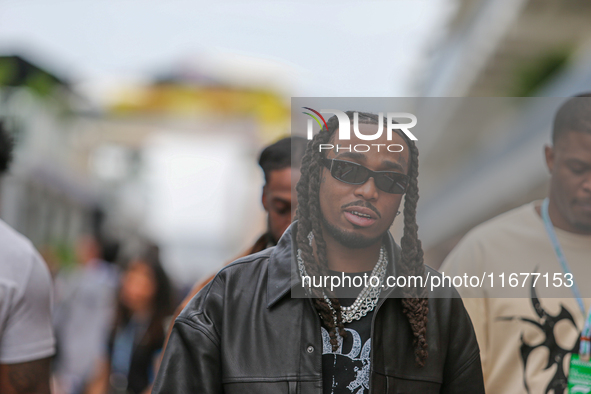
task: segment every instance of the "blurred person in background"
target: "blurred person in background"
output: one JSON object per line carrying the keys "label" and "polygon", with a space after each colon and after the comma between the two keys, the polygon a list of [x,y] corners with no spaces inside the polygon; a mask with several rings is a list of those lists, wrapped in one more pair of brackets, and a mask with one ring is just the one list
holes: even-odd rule
{"label": "blurred person in background", "polygon": [[[52,283],[48,268],[29,240],[11,228],[0,219],[0,394],[50,394],[50,359],[56,350],[51,321]],[[0,121],[0,179],[7,170],[10,161],[13,143]]]}
{"label": "blurred person in background", "polygon": [[122,275],[118,296],[116,318],[109,337],[106,354],[97,367],[94,379],[87,390],[87,394],[134,394],[149,393],[151,384],[155,375],[155,369],[165,338],[165,322],[170,316],[172,304],[172,289],[168,278],[160,262],[159,255],[156,248],[150,248],[140,256],[132,259]]}
{"label": "blurred person in background", "polygon": [[484,272],[515,272],[532,273],[561,272],[574,274],[573,298],[544,298],[543,277],[535,287],[528,281],[521,298],[485,298],[489,289],[458,288],[474,325],[480,347],[486,390],[491,393],[566,393],[570,356],[579,354],[581,333],[588,315],[591,299],[583,297],[577,289],[588,289],[586,282],[591,276],[591,95],[583,95],[567,100],[556,113],[552,133],[552,146],[545,146],[545,158],[550,174],[549,196],[543,201],[535,201],[505,213],[478,226],[467,234],[445,260],[441,268],[445,275],[480,275]]}
{"label": "blurred person in background", "polygon": [[[292,186],[299,181],[301,160],[305,151],[307,143],[305,138],[295,136],[281,139],[263,149],[259,157],[258,164],[263,170],[265,181],[262,192],[262,204],[267,214],[267,231],[256,240],[254,244],[230,261],[259,252],[265,249],[276,245],[281,236],[291,223],[297,206],[297,199],[293,199]],[[175,319],[192,298],[208,283],[216,276],[212,275],[197,283],[175,311],[169,330],[171,330]]]}
{"label": "blurred person in background", "polygon": [[[96,364],[103,353],[104,344],[108,337],[114,317],[119,270],[113,263],[105,260],[105,247],[110,245],[100,241],[95,236],[88,234],[78,239],[75,252],[78,265],[73,269],[63,268],[56,277],[56,306],[53,320],[57,338],[57,353],[54,368],[55,391],[59,394],[81,394],[90,379]],[[114,255],[109,258],[114,259]]]}

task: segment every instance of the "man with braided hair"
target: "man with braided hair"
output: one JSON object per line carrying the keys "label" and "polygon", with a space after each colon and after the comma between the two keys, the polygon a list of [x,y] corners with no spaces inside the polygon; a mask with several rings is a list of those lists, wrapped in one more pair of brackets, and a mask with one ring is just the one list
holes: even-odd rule
{"label": "man with braided hair", "polygon": [[[382,136],[372,151],[362,152],[339,145],[338,119],[333,116],[308,145],[302,163],[300,180],[297,186],[298,202],[297,220],[285,232],[276,247],[238,260],[221,271],[188,305],[177,319],[154,388],[154,393],[335,393],[484,393],[479,352],[474,332],[461,300],[453,288],[440,288],[432,291],[419,287],[366,286],[361,290],[352,286],[315,285],[322,278],[340,277],[354,283],[370,274],[384,281],[385,277],[439,275],[425,266],[415,218],[418,195],[418,151],[414,143],[402,134],[393,133],[391,141]],[[384,124],[376,115],[359,113],[356,132],[346,144],[363,144],[357,133],[371,135]],[[389,232],[405,192],[405,229],[401,248],[396,245]]]}

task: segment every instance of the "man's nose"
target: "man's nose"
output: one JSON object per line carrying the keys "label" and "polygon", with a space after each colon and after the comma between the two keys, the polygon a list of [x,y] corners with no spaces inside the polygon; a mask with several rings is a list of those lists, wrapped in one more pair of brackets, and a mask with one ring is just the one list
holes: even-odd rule
{"label": "man's nose", "polygon": [[355,191],[355,195],[369,201],[378,199],[378,190],[375,184],[375,181],[373,177],[370,177],[364,184],[358,185]]}

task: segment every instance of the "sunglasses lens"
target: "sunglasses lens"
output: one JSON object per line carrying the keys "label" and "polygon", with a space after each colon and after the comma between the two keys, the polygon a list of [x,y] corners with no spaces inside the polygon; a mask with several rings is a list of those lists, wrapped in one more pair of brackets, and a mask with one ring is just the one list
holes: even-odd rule
{"label": "sunglasses lens", "polygon": [[334,160],[332,168],[332,176],[344,182],[352,184],[360,184],[364,183],[367,179],[369,175],[367,169],[361,166],[354,163],[347,162]]}
{"label": "sunglasses lens", "polygon": [[388,193],[397,194],[402,194],[405,192],[407,184],[407,178],[402,174],[392,173],[386,174],[382,173],[375,177],[376,186],[380,189]]}
{"label": "sunglasses lens", "polygon": [[376,187],[385,192],[393,194],[405,194],[408,178],[406,175],[394,172],[377,172],[372,173],[366,168],[356,163],[346,161],[326,159],[325,165],[331,169],[331,175],[335,178],[346,183],[359,185],[365,183],[373,173]]}

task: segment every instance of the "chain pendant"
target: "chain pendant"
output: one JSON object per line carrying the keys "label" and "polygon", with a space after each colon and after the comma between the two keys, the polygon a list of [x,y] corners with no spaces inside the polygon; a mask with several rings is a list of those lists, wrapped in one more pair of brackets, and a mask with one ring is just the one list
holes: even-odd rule
{"label": "chain pendant", "polygon": [[[386,253],[383,245],[380,250],[380,255],[378,261],[374,267],[370,276],[376,276],[379,280],[378,286],[374,287],[369,284],[362,290],[352,305],[348,307],[341,307],[341,315],[343,323],[350,323],[355,320],[359,320],[373,310],[377,304],[382,289],[382,285],[386,272],[388,261],[386,257]],[[300,272],[301,277],[308,276],[306,272],[300,249],[298,249],[297,254],[298,267]],[[336,325],[336,313],[329,298],[323,293],[324,298],[332,312]]]}

